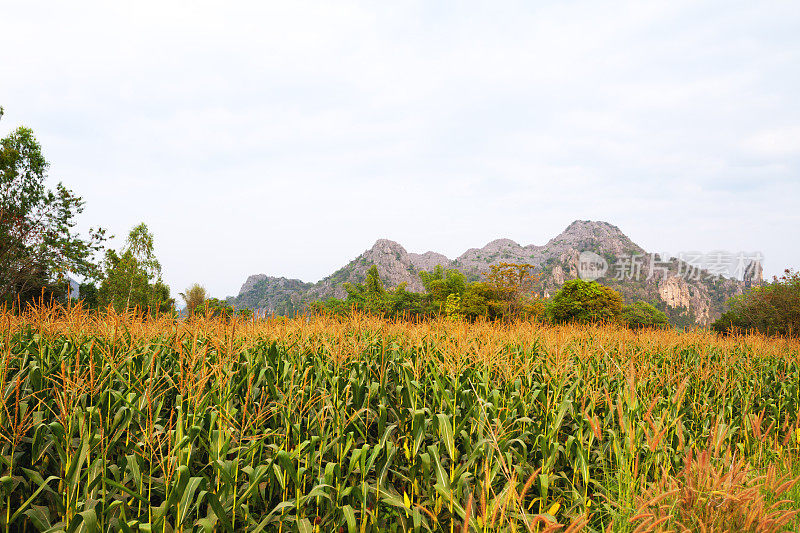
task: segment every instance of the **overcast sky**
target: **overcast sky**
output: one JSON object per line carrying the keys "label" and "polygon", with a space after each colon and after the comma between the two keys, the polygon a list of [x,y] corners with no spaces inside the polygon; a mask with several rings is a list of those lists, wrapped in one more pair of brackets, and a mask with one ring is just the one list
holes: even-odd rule
{"label": "overcast sky", "polygon": [[395,239],[411,251],[437,250],[451,257],[503,236],[524,244],[543,244],[577,218],[611,221],[646,250],[676,253],[688,250],[763,251],[767,275],[800,265],[800,4],[795,0],[783,2],[458,2],[309,3],[303,2],[60,2],[0,1],[0,105],[5,107],[0,136],[22,124],[34,129],[51,164],[50,179],[62,181],[87,201],[81,225],[106,227],[118,237],[110,244],[118,249],[130,228],[142,220],[153,230],[165,279],[175,294],[197,280],[218,297],[235,294],[247,275],[260,272],[317,281],[383,238]]}

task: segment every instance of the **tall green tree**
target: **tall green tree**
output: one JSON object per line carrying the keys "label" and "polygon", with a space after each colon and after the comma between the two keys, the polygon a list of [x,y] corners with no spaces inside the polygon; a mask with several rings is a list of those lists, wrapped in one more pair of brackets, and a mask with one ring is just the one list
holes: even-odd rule
{"label": "tall green tree", "polygon": [[361,310],[381,314],[388,312],[388,303],[386,297],[386,291],[381,280],[376,266],[372,265],[370,269],[367,271],[364,283],[345,283],[344,288],[347,293],[346,303],[351,307],[357,308]]}
{"label": "tall green tree", "polygon": [[105,266],[106,275],[101,284],[98,295],[100,307],[112,306],[119,312],[136,308],[153,312],[168,312],[174,310],[174,299],[170,297],[169,287],[161,281],[161,267],[155,255],[153,236],[145,224],[141,223],[132,229],[120,254],[112,250],[107,251]]}
{"label": "tall green tree", "polygon": [[97,310],[99,304],[98,297],[98,290],[96,285],[91,282],[87,282],[80,284],[78,292],[80,299],[83,303],[84,308]]}
{"label": "tall green tree", "polygon": [[338,313],[345,313],[353,309],[383,316],[408,316],[421,314],[423,310],[422,295],[410,292],[406,288],[406,284],[402,283],[390,291],[385,288],[375,265],[367,271],[364,283],[345,283],[344,288],[348,294],[344,301],[333,298],[311,307],[315,309]]}
{"label": "tall green tree", "polygon": [[623,307],[622,297],[619,293],[594,281],[587,281],[579,279],[575,279],[566,282],[549,303],[547,310],[551,318],[556,322],[571,321],[605,321],[614,320],[620,317]]}
{"label": "tall green tree", "polygon": [[440,265],[436,265],[432,272],[422,271],[418,274],[426,291],[426,298],[429,309],[433,314],[458,314],[460,311],[462,298],[467,288],[466,279],[462,273],[454,269],[445,269]]}
{"label": "tall green tree", "polygon": [[[132,265],[142,273],[146,278],[148,282],[152,279],[161,282],[161,266],[155,255],[154,237],[147,227],[144,223],[140,223],[131,230],[127,239],[124,252],[129,255],[132,260]],[[130,284],[126,304],[126,308],[130,308],[131,298],[133,293],[134,277],[131,277]]]}
{"label": "tall green tree", "polygon": [[76,275],[89,279],[97,279],[101,274],[100,266],[95,260],[96,254],[102,250],[105,237],[105,229],[90,229],[87,237],[83,237],[75,228],[77,215],[83,212],[85,202],[59,182],[53,191],[46,186],[49,164],[42,153],[42,149],[31,129],[20,127],[0,141],[0,303],[20,299],[24,300],[44,290],[52,294],[62,293],[68,274]]}

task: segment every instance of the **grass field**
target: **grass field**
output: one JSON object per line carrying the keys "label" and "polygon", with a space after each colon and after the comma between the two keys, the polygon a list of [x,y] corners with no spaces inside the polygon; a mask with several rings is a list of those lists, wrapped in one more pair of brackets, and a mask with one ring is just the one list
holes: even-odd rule
{"label": "grass field", "polygon": [[782,531],[799,529],[800,489],[790,481],[800,475],[800,342],[755,336],[720,338],[706,332],[632,331],[610,326],[558,326],[456,322],[394,323],[360,315],[344,319],[319,317],[241,322],[148,320],[43,308],[20,317],[0,311],[0,506],[4,531],[552,531]]}

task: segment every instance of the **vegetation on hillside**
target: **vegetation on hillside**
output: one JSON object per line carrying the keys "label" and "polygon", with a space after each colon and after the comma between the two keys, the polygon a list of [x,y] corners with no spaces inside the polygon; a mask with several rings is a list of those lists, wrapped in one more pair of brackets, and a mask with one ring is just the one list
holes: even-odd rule
{"label": "vegetation on hillside", "polygon": [[403,284],[391,290],[385,289],[375,266],[369,268],[364,284],[345,283],[347,297],[343,300],[332,298],[312,306],[313,311],[345,315],[353,311],[365,312],[388,318],[428,318],[442,316],[452,318],[500,320],[504,321],[524,319],[537,321],[566,322],[596,322],[600,321],[623,323],[635,328],[667,326],[666,316],[645,302],[638,302],[624,307],[619,293],[594,281],[570,280],[548,302],[540,297],[538,291],[538,276],[534,272],[534,265],[503,263],[492,267],[481,281],[467,282],[465,277],[459,270],[437,267],[431,272],[420,272],[426,293],[408,292]]}
{"label": "vegetation on hillside", "polygon": [[445,269],[438,265],[432,272],[419,272],[426,293],[407,292],[404,283],[392,290],[386,290],[374,265],[367,272],[364,284],[345,283],[347,297],[343,300],[332,298],[311,307],[317,311],[331,311],[341,314],[355,310],[377,314],[386,317],[430,317],[434,316],[461,317],[473,320],[479,318],[500,319],[539,318],[543,316],[544,306],[536,291],[537,276],[533,274],[533,265],[503,263],[493,266],[482,281],[468,282],[463,274],[455,269]]}

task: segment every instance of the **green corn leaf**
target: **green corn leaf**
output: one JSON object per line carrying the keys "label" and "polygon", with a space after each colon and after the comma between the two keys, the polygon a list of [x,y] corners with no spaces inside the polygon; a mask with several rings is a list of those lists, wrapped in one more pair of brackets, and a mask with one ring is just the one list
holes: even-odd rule
{"label": "green corn leaf", "polygon": [[356,521],[355,514],[353,509],[350,505],[346,505],[342,507],[342,511],[346,521],[348,530],[348,533],[357,533]]}
{"label": "green corn leaf", "polygon": [[230,521],[230,520],[217,495],[208,491],[205,495],[217,518],[222,524],[225,530],[229,532],[233,532],[233,526]]}
{"label": "green corn leaf", "polygon": [[104,478],[105,483],[124,492],[130,496],[146,504],[149,504],[149,500],[145,497],[140,494],[135,490],[131,489],[120,483],[112,479]]}
{"label": "green corn leaf", "polygon": [[297,521],[297,525],[299,533],[313,533],[313,526],[308,518],[303,518]]}
{"label": "green corn leaf", "polygon": [[51,481],[58,480],[58,476],[51,476],[41,482],[38,488],[14,513],[10,518],[8,523],[13,524],[20,515],[26,512],[27,509],[42,491],[47,490],[52,493],[53,492],[48,485]]}
{"label": "green corn leaf", "polygon": [[93,508],[76,514],[74,518],[71,520],[66,533],[72,533],[78,531],[80,527],[81,533],[94,533],[100,530],[96,514]]}
{"label": "green corn leaf", "polygon": [[194,497],[195,493],[205,485],[205,479],[198,477],[191,477],[184,489],[180,501],[180,515],[178,516],[177,525],[181,525],[185,522],[189,515],[200,503],[199,499],[195,502]]}
{"label": "green corn leaf", "polygon": [[[53,527],[50,523],[49,518],[41,508],[32,508],[24,511],[24,513],[36,528],[40,531],[47,531]],[[13,518],[10,522],[11,523],[15,522]]]}

